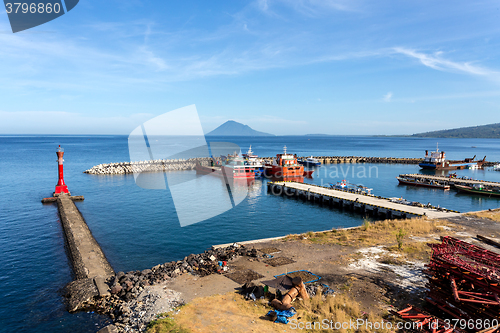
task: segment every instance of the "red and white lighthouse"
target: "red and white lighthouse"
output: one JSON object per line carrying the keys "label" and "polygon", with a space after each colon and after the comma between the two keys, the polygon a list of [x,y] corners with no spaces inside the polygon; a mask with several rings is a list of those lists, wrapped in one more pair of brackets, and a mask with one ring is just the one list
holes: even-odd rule
{"label": "red and white lighthouse", "polygon": [[67,193],[68,194],[70,193],[66,184],[65,183],[64,179],[63,164],[63,160],[64,150],[59,144],[59,146],[56,152],[56,153],[58,157],[57,163],[58,161],[58,178],[59,176],[58,182],[55,188],[54,196],[57,196],[63,193]]}

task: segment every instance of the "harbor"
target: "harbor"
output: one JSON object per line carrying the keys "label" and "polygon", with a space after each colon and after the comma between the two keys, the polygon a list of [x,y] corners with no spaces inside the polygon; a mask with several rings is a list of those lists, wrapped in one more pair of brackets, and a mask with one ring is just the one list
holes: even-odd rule
{"label": "harbor", "polygon": [[[119,171],[120,167],[139,163],[106,163],[118,170],[107,170],[103,167],[93,175],[81,172],[107,160],[126,161],[126,156],[115,151],[111,156],[86,153],[86,141],[76,138],[65,141],[64,146],[71,149],[65,174],[69,182],[68,193],[44,198],[43,202],[52,202],[56,205],[40,205],[40,199],[48,193],[54,183],[52,149],[58,146],[53,144],[38,157],[47,173],[44,187],[37,190],[38,195],[34,200],[40,207],[29,208],[31,212],[47,212],[44,224],[30,225],[30,229],[42,228],[44,235],[54,228],[50,244],[44,245],[53,253],[59,251],[66,257],[56,261],[68,265],[70,272],[56,265],[57,272],[67,272],[63,279],[42,281],[55,289],[87,280],[86,286],[92,291],[85,311],[63,316],[84,326],[85,317],[89,324],[113,322],[121,330],[143,327],[145,320],[154,320],[154,316],[139,316],[144,310],[151,314],[154,309],[146,307],[161,294],[146,298],[144,293],[161,285],[181,293],[192,305],[197,296],[212,296],[214,292],[229,292],[242,286],[216,271],[201,278],[193,272],[200,268],[203,272],[214,270],[211,259],[206,267],[199,263],[207,258],[204,253],[215,244],[226,243],[222,248],[230,247],[235,243],[245,246],[249,252],[228,261],[228,272],[233,273],[245,267],[265,276],[262,281],[287,271],[306,269],[322,277],[324,283],[336,289],[343,288],[343,276],[353,272],[344,269],[350,265],[339,256],[334,257],[342,263],[337,266],[326,266],[316,260],[318,251],[325,251],[325,245],[316,245],[316,251],[308,250],[309,245],[301,243],[334,236],[343,240],[343,235],[360,232],[364,219],[369,220],[374,227],[379,223],[389,223],[387,245],[394,241],[394,232],[400,228],[407,230],[407,221],[434,221],[429,217],[433,210],[452,220],[468,221],[468,215],[436,210],[438,205],[462,212],[498,207],[498,200],[487,198],[481,201],[473,196],[456,196],[437,191],[398,186],[394,176],[414,174],[419,166],[414,163],[324,163],[319,167],[304,165],[304,169],[320,171],[301,181],[305,186],[323,188],[326,195],[300,193],[298,198],[269,195],[268,184],[285,182],[256,176],[248,186],[248,197],[238,207],[206,223],[201,223],[185,228],[179,226],[172,204],[164,205],[171,200],[168,191],[150,191],[141,189],[134,183],[133,170]],[[102,297],[97,286],[99,279],[89,278],[77,279],[63,221],[56,201],[64,199],[70,200],[99,247],[116,275],[115,279],[105,279]],[[148,172],[166,172],[195,175],[194,163],[187,167],[182,159],[140,163],[139,171],[147,171],[150,163],[159,168]],[[281,256],[291,257],[296,263],[270,268],[267,263],[256,261],[270,258],[252,257],[252,247],[259,249],[274,247],[284,251]],[[328,185],[344,178],[373,189],[371,196],[330,189]],[[458,176],[486,175],[478,178],[497,181],[499,174],[485,170],[459,170]],[[281,150],[283,143],[279,141],[272,150],[252,146],[255,155],[268,156]],[[362,247],[364,243],[357,240],[356,236],[349,236],[337,250]],[[428,213],[420,207],[394,202],[405,197],[407,203],[431,201],[435,208],[428,209]],[[292,155],[312,157],[331,156],[336,154],[295,154],[297,147],[287,144]],[[176,293],[160,296],[169,302],[167,307],[174,306],[179,300]],[[221,177],[198,177],[201,183],[217,183]],[[372,168],[373,173],[366,178],[358,178],[357,171]],[[54,294],[54,307],[59,307],[62,314],[66,305]],[[226,256],[224,252],[209,252],[218,259]],[[334,190],[335,198],[331,198],[332,210],[326,196]],[[36,262],[45,263],[51,258],[46,254]],[[314,151],[316,145],[311,145],[302,150]],[[343,193],[342,210],[337,198]],[[332,278],[330,270],[338,271],[339,275]],[[355,200],[365,203],[365,211]],[[491,237],[493,229],[482,234]],[[404,151],[391,151],[396,155],[402,155]],[[210,159],[199,161],[209,166]],[[290,234],[300,235],[296,241]],[[346,157],[354,154],[342,151]],[[366,234],[373,234],[373,229],[368,229]],[[7,210],[9,215],[16,216],[14,212]],[[414,230],[413,235],[424,235]],[[312,236],[303,232],[314,231]],[[373,210],[374,204],[381,207]],[[464,232],[458,227],[456,232]],[[61,220],[59,233],[57,227]]]}

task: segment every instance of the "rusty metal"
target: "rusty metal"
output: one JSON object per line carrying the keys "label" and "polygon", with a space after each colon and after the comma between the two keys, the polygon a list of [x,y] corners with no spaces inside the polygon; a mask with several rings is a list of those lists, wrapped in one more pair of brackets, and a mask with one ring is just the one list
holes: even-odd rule
{"label": "rusty metal", "polygon": [[484,333],[500,332],[498,327],[483,329],[480,323],[486,320],[500,322],[500,255],[475,245],[448,236],[442,238],[442,244],[428,244],[432,250],[431,260],[424,272],[428,277],[428,290],[426,301],[431,305],[434,315],[451,320],[466,320],[474,324],[467,327],[467,331],[472,332],[480,331]]}

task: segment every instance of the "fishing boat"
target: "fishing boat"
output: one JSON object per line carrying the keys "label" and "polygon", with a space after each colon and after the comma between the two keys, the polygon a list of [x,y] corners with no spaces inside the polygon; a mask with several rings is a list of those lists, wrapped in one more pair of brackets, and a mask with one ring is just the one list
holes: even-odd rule
{"label": "fishing boat", "polygon": [[254,167],[255,176],[258,177],[262,176],[262,175],[264,171],[264,164],[263,164],[261,159],[259,159],[257,155],[254,154],[250,144],[250,146],[247,152],[242,154],[243,158],[247,164],[253,167]]}
{"label": "fishing boat", "polygon": [[475,160],[476,155],[472,158],[467,158],[463,160],[446,160],[444,151],[439,151],[438,146],[435,152],[434,150],[430,155],[428,150],[425,151],[425,157],[423,162],[419,163],[419,165],[422,169],[439,170],[457,170],[471,168],[475,165],[480,169],[485,162],[486,156],[481,160]]}
{"label": "fishing boat", "polygon": [[449,190],[450,189],[450,185],[444,183],[440,183],[435,181],[422,179],[423,180],[411,177],[403,177],[399,176],[395,178],[397,178],[400,184],[414,186],[418,186],[432,188],[436,188],[445,190]]}
{"label": "fishing boat", "polygon": [[303,165],[310,166],[321,166],[321,162],[318,159],[314,158],[312,156],[305,159],[302,159],[298,160],[298,163]]}
{"label": "fishing boat", "polygon": [[296,155],[288,154],[286,145],[284,147],[284,152],[281,154],[277,154],[275,159],[271,162],[266,163],[264,167],[266,176],[271,177],[279,178],[300,177],[304,177],[304,167],[298,163]]}
{"label": "fishing boat", "polygon": [[497,164],[493,166],[493,170],[498,171],[500,171],[500,164]]}
{"label": "fishing boat", "polygon": [[196,164],[195,169],[197,173],[207,174],[211,174],[217,176],[234,179],[251,179],[255,178],[255,168],[252,166],[247,164],[244,159],[235,152],[234,154],[229,154],[221,166],[218,165],[214,165],[213,161],[211,162],[211,166],[205,166],[198,163]]}
{"label": "fishing boat", "polygon": [[486,187],[481,184],[475,184],[471,186],[461,185],[455,184],[454,186],[458,191],[466,193],[478,194],[480,195],[491,196],[500,197],[500,187]]}

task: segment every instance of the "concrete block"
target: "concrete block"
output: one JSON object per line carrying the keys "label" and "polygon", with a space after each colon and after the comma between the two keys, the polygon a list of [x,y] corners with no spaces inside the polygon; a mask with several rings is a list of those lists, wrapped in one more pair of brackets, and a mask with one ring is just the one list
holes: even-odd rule
{"label": "concrete block", "polygon": [[95,277],[94,278],[94,282],[97,288],[100,297],[111,296],[110,291],[108,286],[105,282],[105,278],[101,276],[97,276]]}

